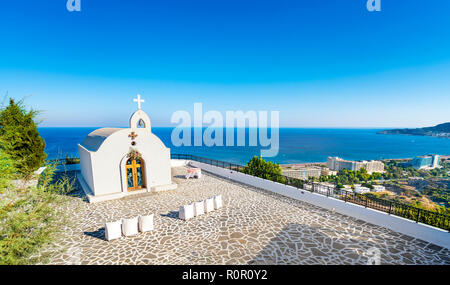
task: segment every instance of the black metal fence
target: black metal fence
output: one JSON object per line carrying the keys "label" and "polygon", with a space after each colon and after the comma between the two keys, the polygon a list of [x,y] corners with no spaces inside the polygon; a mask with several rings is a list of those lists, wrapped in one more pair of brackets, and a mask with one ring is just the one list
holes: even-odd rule
{"label": "black metal fence", "polygon": [[236,164],[231,163],[212,159],[202,157],[188,154],[171,154],[171,159],[188,160],[198,161],[199,162],[215,166],[232,170],[237,171],[241,171],[243,168],[243,166]]}
{"label": "black metal fence", "polygon": [[[329,186],[316,182],[308,184],[304,181],[300,179],[278,174],[259,171],[252,171],[247,174],[287,185],[303,190],[342,200],[345,202],[356,204],[383,212],[412,220],[418,222],[434,226],[445,230],[450,231],[450,216],[427,210],[422,209],[402,203],[383,199],[364,194],[359,194],[334,187],[336,186]],[[244,172],[244,166],[222,161],[202,157],[188,154],[171,154],[171,159],[191,160],[219,167],[241,172]]]}

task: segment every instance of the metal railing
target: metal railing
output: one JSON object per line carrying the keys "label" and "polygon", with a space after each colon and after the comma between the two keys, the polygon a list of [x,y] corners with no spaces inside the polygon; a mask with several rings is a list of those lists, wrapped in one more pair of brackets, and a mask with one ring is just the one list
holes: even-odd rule
{"label": "metal railing", "polygon": [[231,163],[217,160],[188,154],[171,154],[171,159],[187,160],[191,160],[211,165],[236,171],[241,171],[243,168],[243,166],[236,164]]}
{"label": "metal railing", "polygon": [[348,203],[352,203],[387,213],[393,215],[409,219],[419,223],[426,224],[450,231],[450,216],[443,214],[419,208],[402,203],[383,199],[364,194],[359,194],[343,190],[333,186],[329,186],[314,182],[309,184],[300,179],[279,174],[260,171],[244,171],[244,166],[227,162],[216,160],[188,154],[171,154],[171,159],[191,160],[215,166],[245,173],[254,176],[291,186],[307,191],[338,199]]}

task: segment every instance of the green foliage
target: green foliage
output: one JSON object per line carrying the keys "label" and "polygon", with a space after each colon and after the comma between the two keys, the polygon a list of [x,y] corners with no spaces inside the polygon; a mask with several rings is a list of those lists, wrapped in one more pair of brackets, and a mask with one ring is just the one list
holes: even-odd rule
{"label": "green foliage", "polygon": [[66,155],[65,160],[65,165],[80,164],[80,159],[76,157]]}
{"label": "green foliage", "polygon": [[74,180],[66,176],[57,178],[54,171],[56,164],[47,165],[47,168],[41,176],[37,187],[31,187],[24,189],[17,189],[13,187],[9,187],[2,195],[0,202],[0,264],[33,264],[39,262],[45,262],[47,256],[38,254],[41,248],[50,244],[52,240],[56,237],[65,220],[65,216],[61,206],[65,203],[65,194],[72,190],[74,184]]}
{"label": "green foliage", "polygon": [[370,183],[363,183],[362,186],[365,187],[369,188],[370,189],[374,189],[374,186]]}
{"label": "green foliage", "polygon": [[[450,176],[450,163],[447,161],[441,161],[441,166],[443,167],[430,170],[418,170],[411,167],[406,163],[399,163],[395,161],[390,161],[385,164],[386,173],[383,175],[385,179],[405,179],[409,177],[421,177],[425,179],[427,186],[421,189],[421,193],[429,198],[434,202],[441,203],[448,207],[450,204],[450,183],[446,182]],[[434,181],[440,181],[443,183],[437,183]]]}
{"label": "green foliage", "polygon": [[250,175],[259,177],[281,183],[285,183],[286,181],[282,174],[282,169],[278,164],[271,162],[266,161],[260,157],[254,156],[247,164],[243,169],[243,172]]}
{"label": "green foliage", "polygon": [[363,182],[376,180],[381,179],[381,173],[376,173],[368,174],[366,169],[363,168],[358,171],[348,170],[349,169],[344,169],[338,172],[337,175],[321,176],[319,179],[320,182],[328,182],[333,183],[337,185],[341,184],[342,185],[348,185],[359,184]]}
{"label": "green foliage", "polygon": [[439,178],[446,178],[450,177],[449,173],[450,169],[450,162],[441,162],[441,168],[437,168],[430,170],[416,169],[410,166],[407,162],[399,163],[396,161],[390,161],[385,163],[385,172],[382,176],[386,179],[397,179],[411,177],[417,177],[430,178],[434,177]]}
{"label": "green foliage", "polygon": [[438,203],[442,203],[447,207],[449,206],[450,202],[450,190],[447,185],[447,187],[436,187],[429,185],[425,187],[421,190],[422,194],[427,196],[433,201]]}
{"label": "green foliage", "polygon": [[37,113],[33,110],[28,111],[23,107],[22,102],[16,103],[11,98],[9,104],[7,107],[0,109],[0,137],[2,141],[7,142],[2,145],[4,151],[14,162],[14,167],[22,177],[28,177],[44,163],[46,156],[44,151],[45,147],[45,142],[40,136],[37,130],[37,126],[34,120]]}
{"label": "green foliage", "polygon": [[7,188],[11,186],[11,181],[15,172],[14,165],[13,161],[10,158],[2,149],[0,146],[0,194],[4,192]]}
{"label": "green foliage", "polygon": [[18,177],[27,179],[32,177],[34,171],[42,165],[46,157],[44,152],[45,144],[37,131],[37,127],[34,121],[35,111],[25,111],[20,101],[17,105],[12,99],[8,107],[0,109],[0,228],[0,264],[32,264],[44,261],[46,256],[41,254],[42,247],[50,244],[59,231],[65,218],[65,213],[61,210],[65,202],[66,193],[70,192],[74,185],[74,180],[66,176],[58,177],[54,174],[57,162],[49,164],[41,176],[37,187],[25,187],[19,188],[15,187],[11,180]]}

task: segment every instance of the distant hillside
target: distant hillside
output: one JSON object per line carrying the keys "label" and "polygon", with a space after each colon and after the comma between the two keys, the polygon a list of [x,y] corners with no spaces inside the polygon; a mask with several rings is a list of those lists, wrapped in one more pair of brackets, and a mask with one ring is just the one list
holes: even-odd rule
{"label": "distant hillside", "polygon": [[429,127],[410,129],[400,129],[386,130],[378,132],[378,134],[393,134],[406,135],[427,136],[432,136],[450,138],[450,122],[440,124],[433,127]]}

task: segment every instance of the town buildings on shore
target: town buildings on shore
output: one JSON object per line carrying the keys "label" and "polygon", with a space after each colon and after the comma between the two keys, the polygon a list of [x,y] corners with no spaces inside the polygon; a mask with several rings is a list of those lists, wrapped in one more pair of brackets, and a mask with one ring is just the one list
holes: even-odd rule
{"label": "town buildings on shore", "polygon": [[384,172],[384,163],[380,161],[370,160],[372,161],[355,161],[345,160],[338,157],[328,157],[327,162],[327,166],[330,170],[335,171],[340,171],[345,169],[357,171],[363,168],[365,168],[370,175],[375,172],[382,173]]}
{"label": "town buildings on shore", "polygon": [[385,186],[381,185],[373,185],[369,188],[360,184],[350,185],[345,185],[341,188],[337,188],[334,184],[327,182],[320,182],[318,183],[306,184],[304,189],[308,190],[313,191],[318,193],[331,195],[336,190],[339,195],[351,194],[352,193],[363,194],[371,192],[382,192],[386,191]]}

